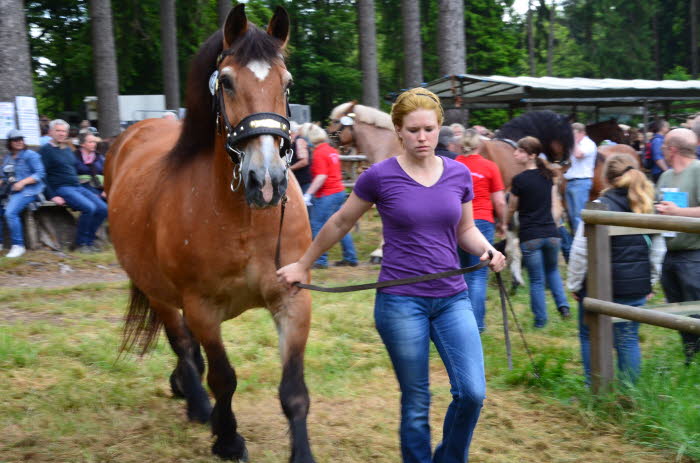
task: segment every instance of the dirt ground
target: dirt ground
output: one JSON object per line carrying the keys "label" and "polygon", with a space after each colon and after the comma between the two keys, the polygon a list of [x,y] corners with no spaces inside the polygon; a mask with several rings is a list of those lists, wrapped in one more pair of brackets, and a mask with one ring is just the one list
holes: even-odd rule
{"label": "dirt ground", "polygon": [[[618,429],[590,423],[576,407],[565,407],[545,398],[518,390],[505,391],[490,388],[473,441],[470,461],[486,463],[537,462],[563,463],[568,462],[653,463],[674,461],[673,456],[632,444],[625,440]],[[88,283],[126,281],[127,277],[112,257],[65,255],[40,251],[29,255],[16,265],[4,263],[0,270],[0,289],[11,287],[36,288],[56,288]],[[371,423],[373,416],[382,416],[386,421],[387,395],[385,390],[358,400],[334,400],[318,397],[314,400],[310,417],[310,427],[331,433],[339,432],[339,439],[364,443],[368,447],[391,452],[398,457],[398,441],[394,449],[386,449],[385,443],[373,442],[373,435],[366,426],[358,426],[358,420]],[[256,416],[255,422],[241,421],[243,435],[266,436],[273,439],[287,435],[287,424],[280,411],[276,397],[266,396],[249,401],[238,402],[238,412],[243,416]],[[378,266],[362,265],[357,268],[338,268],[316,273],[315,284],[332,284],[339,282],[368,282],[376,278]],[[437,433],[441,428],[440,420],[448,403],[449,394],[435,394],[432,421],[435,441],[439,439]],[[448,378],[442,367],[436,364],[431,375],[432,385],[444,392],[449,388]],[[267,446],[264,438],[248,442],[251,455],[260,452]],[[397,412],[393,423],[386,423],[389,428],[398,429],[398,391],[395,391],[395,401],[390,404]],[[12,314],[6,312],[2,318],[13,319]],[[364,384],[363,391],[372,388],[371,384]],[[388,383],[377,380],[377,386]],[[328,454],[333,454],[333,449],[326,449]]]}

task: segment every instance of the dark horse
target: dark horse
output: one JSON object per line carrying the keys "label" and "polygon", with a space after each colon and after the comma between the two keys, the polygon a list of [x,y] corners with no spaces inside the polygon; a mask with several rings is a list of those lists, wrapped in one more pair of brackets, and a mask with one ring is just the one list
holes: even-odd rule
{"label": "dark horse", "polygon": [[[211,452],[227,460],[247,460],[247,451],[231,407],[237,380],[222,343],[220,324],[253,307],[267,307],[277,326],[283,371],[278,394],[291,431],[291,463],[313,463],[306,423],[310,400],[304,380],[303,359],[310,323],[311,300],[307,290],[292,296],[276,279],[275,255],[284,197],[288,198],[282,231],[280,260],[282,265],[298,260],[311,241],[310,227],[300,188],[294,180],[287,184],[288,121],[280,114],[286,114],[286,96],[291,77],[284,64],[284,48],[288,39],[289,17],[285,9],[278,7],[265,32],[247,21],[243,4],[231,10],[223,28],[208,39],[192,62],[187,91],[187,115],[182,126],[177,122],[160,119],[145,120],[131,127],[118,139],[107,158],[105,187],[109,200],[110,233],[120,262],[132,281],[123,348],[139,343],[145,352],[163,326],[178,360],[170,379],[174,395],[186,398],[188,419],[210,423],[216,439]],[[213,410],[201,381],[205,366],[199,345],[205,349],[208,366],[207,380],[215,399]]]}
{"label": "dark horse", "polygon": [[630,134],[620,127],[615,119],[609,119],[609,120],[587,125],[586,130],[587,135],[599,146],[605,139],[620,144],[630,144]]}
{"label": "dark horse", "polygon": [[515,118],[508,122],[498,129],[494,140],[485,141],[479,149],[480,154],[498,165],[505,184],[508,189],[513,177],[522,171],[522,167],[516,164],[513,155],[515,142],[526,136],[533,136],[539,139],[542,145],[544,153],[550,163],[564,164],[568,159],[574,144],[573,132],[566,116],[560,115],[551,111],[531,111]]}

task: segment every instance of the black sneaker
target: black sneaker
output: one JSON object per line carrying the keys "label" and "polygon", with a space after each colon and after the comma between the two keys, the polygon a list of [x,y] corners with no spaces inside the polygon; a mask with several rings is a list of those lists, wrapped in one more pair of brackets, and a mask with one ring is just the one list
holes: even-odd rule
{"label": "black sneaker", "polygon": [[571,316],[569,307],[565,306],[557,307],[562,319],[569,319]]}
{"label": "black sneaker", "polygon": [[334,264],[334,266],[338,267],[347,266],[354,267],[358,266],[358,263],[357,262],[353,262],[343,259],[344,260],[336,261]]}

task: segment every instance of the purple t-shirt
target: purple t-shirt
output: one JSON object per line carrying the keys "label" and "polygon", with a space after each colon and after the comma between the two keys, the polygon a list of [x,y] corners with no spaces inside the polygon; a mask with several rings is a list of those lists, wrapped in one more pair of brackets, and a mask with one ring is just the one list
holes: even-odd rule
{"label": "purple t-shirt", "polygon": [[[392,157],[372,166],[358,177],[353,192],[363,200],[375,203],[382,219],[384,241],[382,267],[378,281],[384,281],[446,271],[459,268],[456,231],[462,214],[462,204],[471,201],[473,197],[471,173],[465,165],[441,156],[444,166],[442,176],[433,186],[427,187],[416,182],[401,168],[396,158]],[[400,295],[430,297],[449,297],[467,289],[464,279],[461,275],[452,277],[381,289],[385,293]]]}

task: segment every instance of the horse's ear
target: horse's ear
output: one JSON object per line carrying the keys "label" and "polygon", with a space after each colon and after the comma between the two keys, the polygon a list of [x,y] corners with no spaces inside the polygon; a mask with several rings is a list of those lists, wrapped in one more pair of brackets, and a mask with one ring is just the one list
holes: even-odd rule
{"label": "horse's ear", "polygon": [[246,33],[248,27],[248,23],[245,11],[245,4],[238,4],[230,11],[224,24],[223,31],[224,38],[223,43],[223,48],[226,49],[230,48],[235,41]]}
{"label": "horse's ear", "polygon": [[281,6],[277,6],[274,14],[268,26],[267,31],[268,34],[278,39],[282,42],[282,49],[286,46],[289,37],[290,19],[287,10]]}

